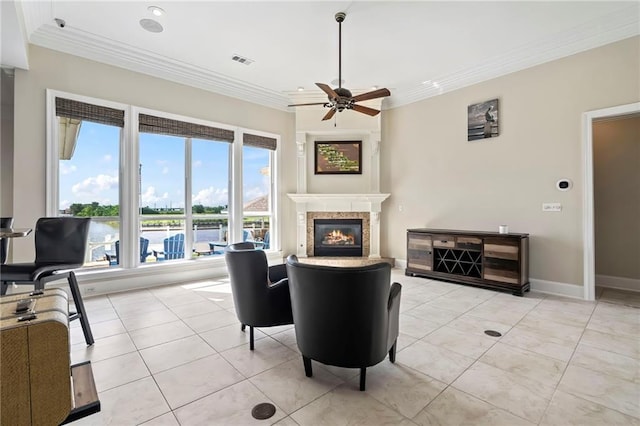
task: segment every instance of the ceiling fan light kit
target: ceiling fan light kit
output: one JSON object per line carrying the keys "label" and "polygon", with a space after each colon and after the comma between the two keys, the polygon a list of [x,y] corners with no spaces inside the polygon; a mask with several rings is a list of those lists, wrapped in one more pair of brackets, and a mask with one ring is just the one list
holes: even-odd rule
{"label": "ceiling fan light kit", "polygon": [[380,98],[390,96],[390,91],[385,88],[378,89],[355,96],[352,95],[351,91],[341,86],[342,82],[341,67],[341,26],[347,14],[343,12],[339,12],[334,16],[339,26],[339,60],[338,87],[333,89],[328,85],[321,83],[315,83],[328,97],[328,102],[321,102],[298,104],[289,105],[289,107],[297,106],[322,105],[330,109],[321,120],[329,120],[334,116],[336,112],[341,112],[346,109],[352,110],[372,116],[379,114],[380,110],[358,105],[357,102]]}

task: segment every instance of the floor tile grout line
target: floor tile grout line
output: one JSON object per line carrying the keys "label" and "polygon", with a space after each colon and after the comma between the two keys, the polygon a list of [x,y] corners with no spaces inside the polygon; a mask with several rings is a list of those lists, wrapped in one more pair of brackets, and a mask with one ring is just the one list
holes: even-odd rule
{"label": "floor tile grout line", "polygon": [[[440,395],[447,389],[450,387],[452,387],[457,390],[461,392],[465,392],[454,387],[453,384],[464,372],[468,371],[470,367],[478,363],[484,354],[492,348],[488,348],[482,354],[475,358],[475,361],[468,367],[455,379],[450,383],[452,384],[445,384],[445,388],[424,407],[421,411],[425,409]],[[416,341],[421,340],[425,338],[436,331],[441,329],[444,327],[449,325],[453,321],[454,321],[467,313],[469,311],[466,311],[461,314],[455,318],[441,325],[436,329],[431,331],[426,335],[423,337],[419,339],[415,339],[411,344],[407,345],[404,349],[409,347],[414,344],[415,344]],[[586,330],[586,328],[589,322],[587,322],[587,325],[583,326],[582,329],[582,333],[581,333],[579,338],[575,345],[571,356],[568,361],[566,361],[565,369],[563,372],[563,377],[567,367],[573,359],[577,349],[577,346],[582,343],[582,339]],[[526,312],[522,318],[512,326],[511,326],[510,330],[511,330],[521,323],[522,320],[528,315],[536,309],[544,299],[542,299],[536,303],[533,307]],[[266,337],[271,337],[271,339],[275,341],[279,344],[291,350],[293,350],[291,347],[280,341],[273,335],[267,333]],[[211,346],[201,335],[201,333],[205,333],[207,331],[197,332],[187,325],[186,326],[190,329],[210,346]],[[257,374],[250,377],[247,377],[243,375],[243,374],[239,372],[241,376],[246,378],[243,380],[246,380],[253,384],[251,381],[251,378],[257,376],[255,375],[260,374],[263,372]],[[546,414],[549,408],[549,403],[545,408],[544,412],[538,423],[540,423]],[[554,391],[549,401],[551,401],[555,395],[558,391],[559,390],[557,385],[554,387]],[[269,368],[263,371],[264,372],[268,371],[271,369],[276,368],[281,365],[283,364],[281,363],[277,365]],[[293,413],[289,414],[284,413],[287,414],[283,417],[285,418],[289,417],[293,419],[292,417],[291,417]],[[591,312],[589,320],[590,321],[594,314],[595,310],[595,309]],[[609,409],[611,409],[610,408],[598,403],[594,403],[594,404],[605,407]],[[276,335],[282,333],[284,333],[288,330],[282,330],[284,331],[274,334]],[[214,349],[216,348],[211,347],[214,351],[214,352],[219,354],[220,353]],[[428,302],[424,302],[420,305],[427,303],[431,303],[434,299]],[[573,395],[577,398],[584,400],[584,399],[576,395]],[[179,320],[183,321],[182,317],[178,316]],[[331,392],[331,390],[329,390],[322,395],[324,395],[329,392]],[[115,357],[119,356],[126,355],[124,354],[120,354]],[[543,356],[547,356],[543,354],[535,354]],[[523,349],[525,351],[530,352],[532,351],[526,350],[528,349]],[[129,339],[133,340],[130,335],[129,335]],[[488,402],[487,403],[495,407],[494,405]],[[375,399],[377,399],[371,395],[368,395]],[[504,411],[504,409],[497,407],[499,409]],[[137,347],[134,342],[134,347],[138,348]],[[137,348],[138,355],[140,350],[138,349]],[[167,323],[162,323],[164,324],[159,324],[157,325],[162,325]],[[218,328],[223,327],[225,326],[219,326],[221,327],[216,327]],[[414,339],[412,336],[408,336],[413,339]],[[153,376],[155,374],[151,373],[152,377]],[[175,411],[172,408],[171,412]],[[491,346],[492,347],[496,346],[495,345],[495,344]],[[588,402],[593,402],[591,401],[585,400]],[[175,413],[173,413],[174,418],[175,417]],[[169,311],[170,310],[172,309],[168,307]],[[224,310],[228,311],[230,310],[226,309]],[[127,334],[130,334],[128,330]],[[245,346],[248,343],[244,343]],[[106,358],[105,360],[106,360],[111,358]],[[420,373],[424,375],[424,373],[420,372]],[[623,413],[621,413],[627,415],[629,414]],[[614,409],[613,409],[611,410],[618,411]],[[549,357],[550,358],[554,359],[555,358]],[[289,360],[285,361],[283,362],[289,362],[287,361]],[[483,399],[479,398],[478,399],[482,400]],[[311,403],[310,401],[307,405]],[[167,413],[163,413],[162,415],[163,415]],[[397,413],[401,415],[403,414],[399,413]],[[608,333],[603,333],[606,334],[610,334]],[[499,340],[496,343],[497,343],[501,340]],[[154,376],[154,381],[155,381],[155,377]],[[444,309],[446,308],[442,308],[440,309]],[[434,379],[432,380],[436,380],[438,379]],[[156,381],[156,385],[157,387],[157,383]],[[348,382],[344,382],[342,383],[346,383]],[[478,397],[472,396],[476,398]],[[470,310],[473,309],[472,307]],[[228,308],[231,309],[233,308]],[[117,310],[116,313],[117,315]],[[190,361],[193,362],[195,361]],[[147,368],[148,370],[148,365]],[[138,379],[141,380],[143,379]],[[348,379],[351,380],[353,379]],[[241,382],[236,382],[239,383]],[[163,396],[164,398],[164,393]]]}
{"label": "floor tile grout line", "polygon": [[[450,384],[447,384],[445,390],[450,387],[459,391],[463,391],[457,388],[453,385],[458,379],[477,364],[480,363],[491,366],[491,365],[485,363],[481,361],[481,358],[502,339],[503,335],[492,345],[488,348],[481,354],[475,358],[474,362],[462,371],[456,378],[452,380]],[[510,327],[509,332],[513,329],[531,312],[547,297],[543,296],[536,304],[531,307],[516,324]],[[474,395],[470,395],[490,405],[499,409],[507,412],[520,418],[522,417],[510,411],[494,405],[494,404],[489,401],[485,400]],[[546,411],[550,402],[551,402],[551,397],[547,403],[543,415]],[[499,369],[507,373],[513,373],[498,367],[493,367]],[[541,416],[535,424],[539,424],[543,417]],[[468,313],[475,308],[475,307],[465,312],[466,315]],[[531,379],[524,376],[519,375],[515,375],[529,379]],[[554,394],[556,388],[554,386]],[[524,420],[529,421],[528,418]],[[486,301],[492,300],[491,298]],[[447,326],[446,324],[441,327]],[[479,305],[486,303],[484,302]],[[453,351],[457,353],[459,352]],[[426,337],[429,335],[425,336]]]}
{"label": "floor tile grout line", "polygon": [[[212,394],[216,392],[213,392],[195,400],[174,408],[172,407],[164,393],[156,378],[156,374],[160,374],[164,371],[168,371],[174,368],[180,367],[188,364],[205,358],[212,355],[211,354],[191,360],[189,362],[175,366],[165,370],[156,372],[152,372],[147,362],[142,355],[138,349],[139,355],[145,365],[145,366],[150,373],[153,380],[158,390],[162,396],[167,406],[175,419],[180,423],[179,420],[174,411],[182,407],[182,406],[187,405]],[[180,319],[190,330],[194,332],[193,335],[197,336],[201,340],[209,347],[213,350],[215,355],[219,356],[233,368],[239,375],[239,376],[245,378],[235,383],[235,384],[247,379],[246,376],[239,371],[221,354],[206,341],[198,332],[194,330],[186,323],[180,317]],[[176,339],[166,343],[174,342],[181,339]],[[137,348],[133,339],[129,336],[129,337]],[[223,389],[227,389],[226,388],[234,384],[224,387]],[[222,390],[220,388],[218,391]],[[152,420],[150,419],[145,421]]]}
{"label": "floor tile grout line", "polygon": [[[593,402],[571,392],[559,389],[560,384],[566,373],[573,359],[587,329],[588,325],[592,318],[600,301],[596,300],[596,306],[592,312],[589,319],[582,332],[566,365],[555,389],[554,394],[559,390],[585,401],[591,402],[606,408],[633,417],[637,417],[622,412],[612,407],[607,406],[603,404]],[[636,384],[638,383],[617,376],[613,376],[604,372],[584,366],[573,364],[574,366],[583,368],[602,375],[609,376],[622,380],[631,384]],[[600,349],[607,352],[616,353],[614,352],[608,351]]]}
{"label": "floor tile grout line", "polygon": [[[283,412],[285,412],[287,417],[291,416],[296,412],[307,406],[320,398],[336,389],[338,387],[342,385],[347,382],[338,377],[334,375],[329,371],[325,369],[324,371],[329,374],[337,378],[342,382],[337,385],[329,389],[325,392],[290,413],[287,413],[283,408]],[[268,369],[249,378],[247,380],[252,381],[250,380],[258,375],[270,370]],[[251,382],[257,388],[264,394],[260,388],[255,383]],[[306,379],[312,379],[311,377]],[[289,360],[288,362],[293,360]],[[283,364],[278,364],[281,365]]]}

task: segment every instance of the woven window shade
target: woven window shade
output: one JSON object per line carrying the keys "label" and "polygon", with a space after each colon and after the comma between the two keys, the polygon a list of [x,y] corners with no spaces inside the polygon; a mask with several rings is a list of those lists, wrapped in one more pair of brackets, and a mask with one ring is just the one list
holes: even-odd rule
{"label": "woven window shade", "polygon": [[234,131],[197,124],[144,114],[139,114],[139,131],[148,133],[168,135],[208,140],[223,141],[232,143],[234,139]]}
{"label": "woven window shade", "polygon": [[122,128],[124,127],[124,111],[117,109],[81,102],[64,98],[56,97],[56,116],[73,119],[89,121],[109,125],[116,126]]}
{"label": "woven window shade", "polygon": [[272,138],[245,133],[243,135],[243,144],[245,145],[273,150],[276,150],[277,146],[277,140],[274,138]]}

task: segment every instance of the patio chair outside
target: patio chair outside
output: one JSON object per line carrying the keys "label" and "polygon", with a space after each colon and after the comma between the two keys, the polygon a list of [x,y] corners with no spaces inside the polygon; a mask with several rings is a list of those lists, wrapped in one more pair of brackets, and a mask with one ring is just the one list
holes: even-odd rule
{"label": "patio chair outside", "polygon": [[154,253],[159,261],[166,260],[179,259],[184,258],[184,245],[185,235],[181,233],[165,238],[163,242],[164,248],[163,258],[158,257],[159,253]]}
{"label": "patio chair outside", "polygon": [[[209,242],[209,249],[213,255],[220,255],[224,254],[224,250],[228,245],[227,241],[220,240],[222,241]],[[243,242],[249,242],[253,244],[255,249],[264,249],[264,242],[262,241],[253,240],[250,231],[246,229],[243,229]]]}
{"label": "patio chair outside", "polygon": [[[140,237],[139,248],[140,246],[140,262],[145,264],[147,256],[152,253],[148,252],[149,240],[143,237]],[[119,265],[119,239],[115,243],[115,255],[110,254],[106,254],[106,256],[110,266]]]}

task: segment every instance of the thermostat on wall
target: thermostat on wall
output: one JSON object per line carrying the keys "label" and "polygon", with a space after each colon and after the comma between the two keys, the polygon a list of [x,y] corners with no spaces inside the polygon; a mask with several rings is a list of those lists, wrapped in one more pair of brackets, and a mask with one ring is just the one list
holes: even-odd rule
{"label": "thermostat on wall", "polygon": [[561,179],[556,182],[556,188],[560,191],[567,191],[571,189],[572,187],[572,181],[569,179]]}

